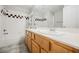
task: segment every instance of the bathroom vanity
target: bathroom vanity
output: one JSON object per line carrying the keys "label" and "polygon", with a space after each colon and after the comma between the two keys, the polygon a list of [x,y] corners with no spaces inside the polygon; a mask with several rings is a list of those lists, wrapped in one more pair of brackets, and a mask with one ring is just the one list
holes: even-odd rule
{"label": "bathroom vanity", "polygon": [[50,31],[46,30],[48,31],[43,31],[31,29],[27,29],[29,30],[26,30],[26,33],[25,44],[29,51],[33,53],[78,53],[79,51],[79,37],[72,37],[74,36],[68,33],[62,32],[56,32]]}

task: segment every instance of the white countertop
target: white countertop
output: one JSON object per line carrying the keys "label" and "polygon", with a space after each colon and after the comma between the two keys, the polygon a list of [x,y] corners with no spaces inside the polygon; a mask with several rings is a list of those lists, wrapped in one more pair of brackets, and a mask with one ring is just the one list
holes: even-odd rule
{"label": "white countertop", "polygon": [[42,35],[50,38],[59,42],[67,45],[73,47],[77,49],[79,49],[79,33],[77,33],[79,32],[75,33],[64,31],[49,31],[49,29],[45,30],[47,29],[42,30],[44,29],[37,29],[39,30],[35,29],[26,29],[29,31]]}

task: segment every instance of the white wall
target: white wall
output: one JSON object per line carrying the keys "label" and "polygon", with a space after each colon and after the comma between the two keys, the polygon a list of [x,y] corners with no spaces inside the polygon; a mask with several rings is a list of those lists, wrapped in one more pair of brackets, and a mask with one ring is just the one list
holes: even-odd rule
{"label": "white wall", "polygon": [[63,9],[63,26],[68,28],[72,27],[70,28],[79,28],[79,6],[75,5],[76,6],[72,5],[70,6],[65,6]]}
{"label": "white wall", "polygon": [[[3,28],[7,29],[7,31],[8,35],[4,35],[4,39],[2,40],[0,40],[0,47],[13,44],[21,42],[19,41],[23,39],[25,35],[26,23],[26,19],[25,18],[21,19],[18,18],[18,19],[6,16],[2,15],[1,18],[1,19],[3,22],[3,27],[2,25],[3,29],[5,29]],[[27,16],[27,14],[22,12],[23,11],[19,11],[17,7],[16,9],[18,10],[13,9],[15,8],[11,9],[9,7],[9,9],[5,7],[9,12],[9,15],[11,13],[15,15],[20,15]],[[19,8],[20,10],[22,9],[20,8]]]}
{"label": "white wall", "polygon": [[57,27],[62,27],[63,25],[63,9],[60,9],[54,12],[54,26]]}

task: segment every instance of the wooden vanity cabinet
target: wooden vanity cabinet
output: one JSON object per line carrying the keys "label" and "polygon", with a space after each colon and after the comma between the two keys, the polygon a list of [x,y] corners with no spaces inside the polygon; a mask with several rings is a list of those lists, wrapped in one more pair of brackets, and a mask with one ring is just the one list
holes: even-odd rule
{"label": "wooden vanity cabinet", "polygon": [[25,39],[25,43],[28,48],[30,52],[35,53],[68,53],[79,52],[79,50],[66,45],[59,42],[55,41],[52,39],[47,38],[47,37],[41,35],[28,31],[27,35]]}

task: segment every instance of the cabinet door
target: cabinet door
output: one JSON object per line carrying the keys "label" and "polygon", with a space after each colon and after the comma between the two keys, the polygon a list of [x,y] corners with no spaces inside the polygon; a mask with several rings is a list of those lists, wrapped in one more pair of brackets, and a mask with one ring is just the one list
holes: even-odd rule
{"label": "cabinet door", "polygon": [[41,53],[47,53],[47,51],[45,51],[45,50],[41,48]]}
{"label": "cabinet door", "polygon": [[30,52],[31,52],[31,38],[27,38],[27,46]]}
{"label": "cabinet door", "polygon": [[40,52],[40,48],[32,39],[32,53],[39,53]]}
{"label": "cabinet door", "polygon": [[44,37],[40,35],[35,35],[35,40],[40,46],[41,47],[47,51],[49,51],[49,42],[48,38]]}
{"label": "cabinet door", "polygon": [[65,48],[61,46],[56,44],[55,42],[51,41],[51,47],[49,48],[51,48],[50,52],[57,53],[71,53],[72,51]]}

